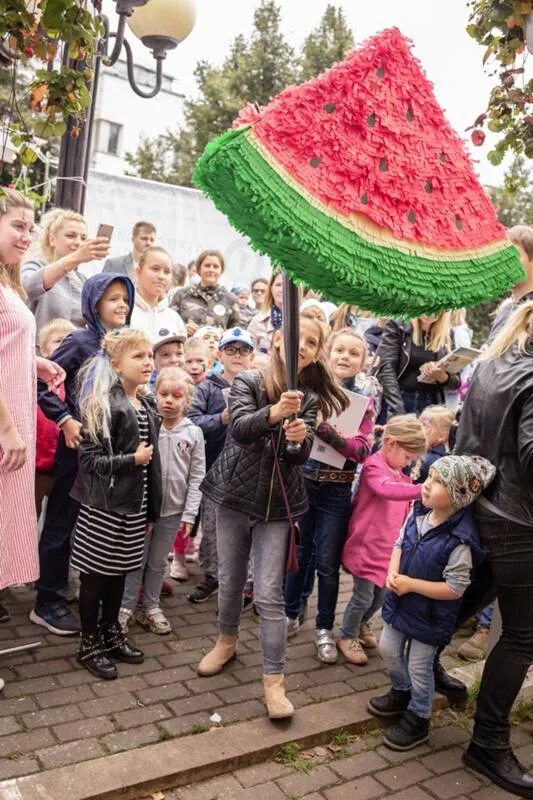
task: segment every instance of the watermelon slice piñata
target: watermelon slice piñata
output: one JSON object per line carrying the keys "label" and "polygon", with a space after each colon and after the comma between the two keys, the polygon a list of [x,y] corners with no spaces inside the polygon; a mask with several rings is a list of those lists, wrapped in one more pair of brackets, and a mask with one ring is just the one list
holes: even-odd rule
{"label": "watermelon slice pi\u00f1ata", "polygon": [[412,56],[410,43],[395,27],[371,38],[359,49],[314,80],[285,89],[261,111],[243,110],[234,128],[211,142],[198,162],[193,178],[236,228],[248,236],[253,247],[284,268],[293,279],[323,293],[328,299],[356,304],[379,315],[409,317],[465,306],[470,307],[498,296],[524,277],[517,250],[510,244],[490,202],[479,182],[462,141],[449,125],[417,60]]}

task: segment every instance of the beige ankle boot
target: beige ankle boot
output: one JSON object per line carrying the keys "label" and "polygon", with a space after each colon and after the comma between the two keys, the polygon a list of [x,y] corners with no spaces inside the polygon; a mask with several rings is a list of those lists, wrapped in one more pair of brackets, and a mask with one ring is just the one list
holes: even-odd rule
{"label": "beige ankle boot", "polygon": [[212,676],[222,671],[224,667],[235,655],[238,638],[237,635],[220,634],[213,649],[206,654],[197,667],[197,673],[199,676],[206,677]]}
{"label": "beige ankle boot", "polygon": [[263,675],[263,681],[265,696],[265,702],[269,718],[276,719],[291,717],[294,712],[294,708],[292,704],[285,696],[284,681],[284,674],[270,674],[268,675]]}

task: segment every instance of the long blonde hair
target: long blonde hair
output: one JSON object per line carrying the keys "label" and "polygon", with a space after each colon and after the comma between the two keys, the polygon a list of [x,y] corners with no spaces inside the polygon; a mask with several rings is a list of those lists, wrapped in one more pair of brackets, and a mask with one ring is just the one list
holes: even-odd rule
{"label": "long blonde hair", "polygon": [[493,360],[502,357],[512,346],[517,345],[519,352],[524,355],[527,351],[527,347],[533,340],[533,300],[520,304],[520,305],[509,317],[505,324],[500,331],[482,354],[479,359],[485,361]]}
{"label": "long blonde hair", "polygon": [[[108,333],[104,336],[100,352],[83,366],[78,375],[79,399],[79,405],[82,421],[91,441],[97,443],[110,438],[110,423],[111,419],[110,398],[110,389],[120,380],[112,365],[112,361],[118,361],[128,351],[140,347],[152,348],[151,342],[144,332],[135,329],[123,328]],[[137,393],[142,396],[142,392]]]}
{"label": "long blonde hair", "polygon": [[55,208],[44,214],[41,219],[40,224],[40,234],[35,244],[31,250],[32,257],[41,257],[49,264],[54,258],[54,250],[50,242],[50,236],[56,234],[65,223],[70,222],[78,222],[87,226],[85,218],[79,213],[69,209]]}
{"label": "long blonde hair", "polygon": [[[17,190],[6,188],[0,188],[0,216],[5,214],[14,209],[24,209],[34,211],[33,203],[23,194]],[[26,294],[21,283],[20,274],[20,264],[4,264],[0,262],[0,284],[9,287],[19,294],[22,298],[26,298]]]}
{"label": "long blonde hair", "polygon": [[425,337],[421,325],[420,318],[416,318],[411,321],[414,344],[420,347],[425,345],[427,350],[437,352],[443,348],[451,349],[450,322],[450,312],[441,312],[437,319],[431,325],[429,333]]}
{"label": "long blonde hair", "polygon": [[396,415],[389,420],[384,427],[383,432],[383,440],[390,439],[398,443],[401,447],[420,455],[424,454],[427,450],[427,440],[425,430],[421,421],[414,415]]}

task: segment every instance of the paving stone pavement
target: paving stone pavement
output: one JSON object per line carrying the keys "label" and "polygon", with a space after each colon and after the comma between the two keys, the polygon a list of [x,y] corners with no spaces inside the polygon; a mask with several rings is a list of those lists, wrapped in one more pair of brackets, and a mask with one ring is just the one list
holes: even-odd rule
{"label": "paving stone pavement", "polygon": [[[430,742],[405,753],[394,752],[382,745],[382,736],[378,731],[365,735],[343,736],[341,732],[330,745],[299,752],[290,765],[286,748],[273,760],[177,789],[142,795],[139,800],[252,800],[370,800],[381,798],[392,800],[511,800],[514,796],[493,785],[485,778],[462,766],[461,755],[470,736],[463,715],[447,709],[434,714]],[[529,733],[516,726],[512,737],[516,753],[525,765],[533,766],[533,744]]]}
{"label": "paving stone pavement", "polygon": [[[201,605],[192,605],[185,599],[199,575],[199,568],[193,564],[191,580],[183,584],[174,583],[174,595],[161,601],[175,632],[167,637],[151,634],[136,625],[132,628],[132,639],[145,650],[146,659],[143,665],[119,665],[119,680],[100,682],[75,662],[76,637],[59,637],[29,622],[34,592],[26,586],[5,591],[1,600],[11,612],[11,620],[0,625],[0,648],[41,639],[43,645],[35,651],[0,658],[0,676],[7,682],[0,696],[0,781],[89,760],[204,730],[213,712],[219,712],[224,725],[264,716],[257,625],[250,611],[243,615],[238,655],[222,674],[209,678],[198,678],[195,665],[216,640],[216,597]],[[388,683],[378,653],[372,652],[365,668],[347,664],[341,655],[336,666],[321,665],[315,653],[313,621],[308,619],[296,637],[289,640],[287,670],[289,695],[296,708],[383,686]],[[351,593],[351,577],[343,574],[338,607],[340,616]],[[310,605],[310,617],[314,616],[314,601]]]}

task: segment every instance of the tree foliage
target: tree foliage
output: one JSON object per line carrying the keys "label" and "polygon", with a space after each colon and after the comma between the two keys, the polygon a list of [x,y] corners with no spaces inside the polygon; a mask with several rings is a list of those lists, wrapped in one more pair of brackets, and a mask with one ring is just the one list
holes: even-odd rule
{"label": "tree foliage", "polygon": [[485,125],[491,131],[502,135],[494,149],[489,152],[487,157],[492,164],[499,165],[508,151],[523,154],[528,158],[533,158],[533,79],[526,80],[524,63],[526,58],[526,25],[533,25],[533,0],[470,0],[471,11],[467,31],[484,49],[483,62],[491,71],[491,75],[498,76],[498,81],[491,91],[486,110],[479,114],[473,125],[472,140],[474,144],[481,145],[486,137],[482,129]]}
{"label": "tree foliage", "polygon": [[[66,129],[66,118],[73,117],[79,127],[84,123],[85,112],[90,103],[90,94],[86,85],[92,78],[91,66],[104,28],[90,0],[0,0],[0,38],[6,51],[12,53],[12,58],[2,58],[2,73],[8,74],[12,90],[2,111],[1,128],[9,133],[12,144],[18,148],[20,162],[27,167],[38,159],[37,139],[62,136]],[[33,80],[21,90],[19,82],[21,70],[32,66]],[[82,60],[83,70],[76,68]],[[0,162],[4,158],[0,150]]]}
{"label": "tree foliage", "polygon": [[353,36],[346,23],[343,13],[332,5],[328,6],[317,28],[306,38],[299,56],[285,40],[280,28],[281,18],[280,8],[274,0],[262,0],[254,14],[253,30],[249,41],[241,34],[234,39],[228,55],[220,68],[200,60],[194,72],[198,87],[198,98],[185,101],[185,127],[179,131],[168,131],[152,139],[144,139],[134,154],[128,153],[125,158],[130,166],[129,173],[138,177],[189,186],[195,163],[211,139],[229,128],[240,110],[249,102],[264,105],[289,84],[306,80],[344,57],[347,50],[353,46]]}

